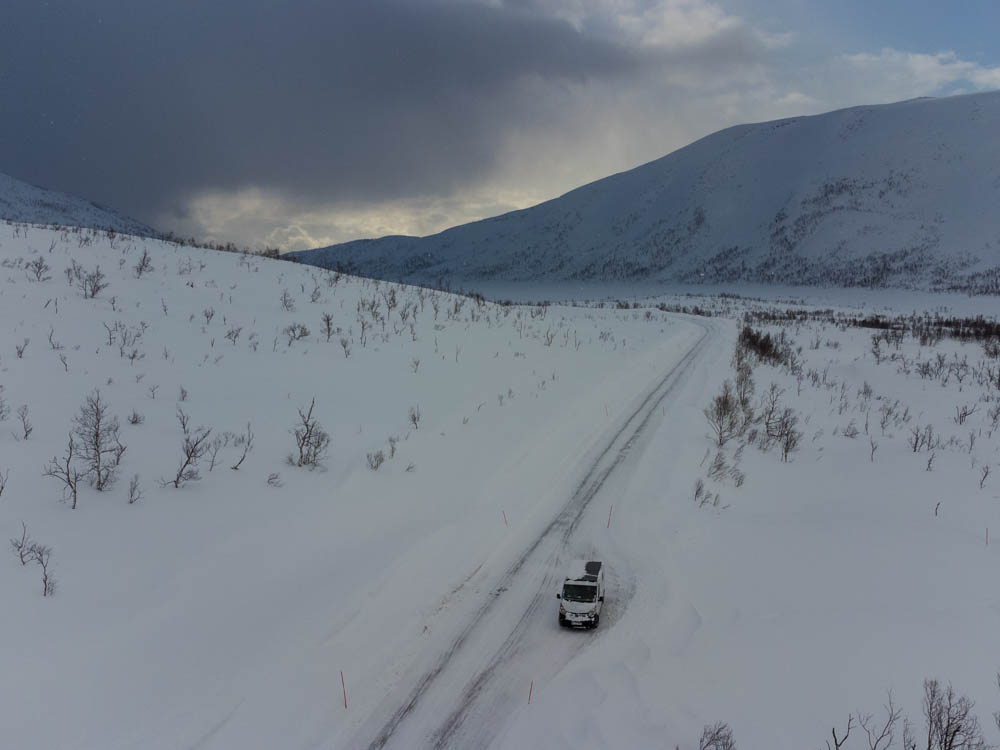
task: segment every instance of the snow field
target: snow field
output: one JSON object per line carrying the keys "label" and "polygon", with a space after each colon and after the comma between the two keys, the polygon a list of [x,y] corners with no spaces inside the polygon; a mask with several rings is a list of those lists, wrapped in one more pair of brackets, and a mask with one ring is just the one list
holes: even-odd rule
{"label": "snow field", "polygon": [[[52,548],[57,593],[43,599],[38,572],[9,555],[0,567],[0,587],[9,595],[0,620],[0,649],[6,676],[0,683],[0,722],[7,742],[62,748],[339,746],[424,653],[443,648],[464,611],[561,504],[567,484],[598,438],[696,335],[697,328],[665,314],[573,308],[506,308],[440,293],[366,281],[289,264],[126,237],[98,238],[84,247],[73,232],[12,226],[0,250],[0,384],[12,414],[0,426],[0,471],[11,472],[0,505],[0,532],[12,538],[25,522],[33,539]],[[116,485],[102,494],[82,485],[76,511],[60,501],[60,487],[41,467],[65,448],[72,417],[95,387],[120,419],[124,452]],[[255,446],[238,472],[229,468],[240,453],[230,444],[222,447],[214,471],[202,460],[200,481],[167,487],[181,458],[177,408],[218,435],[252,428]],[[295,448],[288,431],[312,398],[332,445],[323,470],[290,467],[283,459]],[[96,299],[85,299],[62,273],[74,260],[89,271],[99,264],[110,284]],[[27,404],[34,431],[27,440],[15,439],[17,407]],[[30,281],[24,266],[41,256],[51,268],[48,280]],[[133,506],[126,501],[131,476],[138,474],[145,496]],[[312,334],[291,344],[282,331],[303,322]],[[325,311],[340,330],[327,342],[319,329]],[[154,268],[139,279],[132,270],[146,249]],[[382,449],[387,460],[377,472],[369,470],[366,456]],[[341,703],[340,670],[348,681],[349,711]],[[407,419],[411,406],[422,412],[416,429]],[[284,310],[279,299],[286,289],[296,309]],[[141,425],[125,421],[133,409],[145,418]],[[392,459],[389,436],[399,437]],[[265,481],[278,472],[280,487]],[[20,358],[13,349],[29,340]]]}
{"label": "snow field", "polygon": [[[777,336],[783,329],[799,347],[805,379],[799,395],[797,378],[785,369],[761,364],[753,371],[758,396],[773,381],[785,390],[782,400],[798,412],[803,441],[786,465],[775,447],[767,453],[747,444],[737,465],[745,475],[743,486],[705,478],[715,453],[700,409],[731,372],[706,373],[700,393],[692,396],[691,432],[669,426],[656,432],[623,490],[634,512],[617,514],[610,535],[616,549],[624,549],[635,578],[635,597],[616,626],[519,710],[495,748],[696,747],[702,726],[721,719],[731,724],[739,747],[795,748],[820,746],[834,724],[842,731],[850,712],[879,713],[889,690],[920,733],[922,680],[935,677],[973,699],[988,742],[1000,740],[991,715],[998,707],[1000,595],[996,586],[1000,548],[985,544],[985,528],[1000,529],[1000,485],[992,473],[980,489],[981,467],[1000,463],[1000,439],[987,413],[999,397],[995,386],[978,385],[973,378],[920,378],[915,364],[944,355],[949,362],[990,363],[981,346],[945,339],[931,348],[907,337],[898,350],[889,346],[880,365],[870,352],[872,331],[811,323],[798,326],[757,326]],[[914,453],[907,442],[911,426],[931,424],[941,439],[931,471],[926,471],[929,451]],[[721,496],[719,507],[697,507],[692,486],[698,477]],[[910,418],[890,419],[883,436],[878,408],[897,402]],[[754,301],[717,300],[714,305],[758,309],[772,305]],[[979,404],[963,426],[956,424],[956,405]],[[739,439],[722,449],[729,465],[734,465]],[[845,748],[867,748],[856,729]],[[860,433],[852,439],[843,433],[853,419]],[[970,431],[978,435],[971,452],[967,448]],[[817,370],[821,381],[813,385],[808,371]],[[878,442],[873,463],[869,436]],[[872,396],[861,396],[866,381]]]}

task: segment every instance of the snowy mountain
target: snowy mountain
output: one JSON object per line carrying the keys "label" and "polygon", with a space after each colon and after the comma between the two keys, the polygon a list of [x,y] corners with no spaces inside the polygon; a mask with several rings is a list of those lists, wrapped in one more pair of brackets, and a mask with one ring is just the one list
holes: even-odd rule
{"label": "snowy mountain", "polygon": [[119,214],[112,210],[76,196],[35,186],[4,174],[0,173],[0,219],[37,224],[110,229],[120,233],[142,236],[159,236],[158,232],[145,224]]}
{"label": "snowy mountain", "polygon": [[653,162],[584,186],[541,205],[456,227],[428,237],[392,236],[288,254],[301,262],[389,279],[431,284],[441,280],[634,280],[704,282],[752,281],[851,286],[898,286],[1000,293],[1000,137],[1000,92],[849,108],[825,114],[727,128]]}

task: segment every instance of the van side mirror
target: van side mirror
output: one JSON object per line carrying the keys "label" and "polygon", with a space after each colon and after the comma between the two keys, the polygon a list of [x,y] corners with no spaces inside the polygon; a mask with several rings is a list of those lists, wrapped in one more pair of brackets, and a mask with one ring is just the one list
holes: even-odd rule
{"label": "van side mirror", "polygon": [[602,594],[599,598],[600,603],[601,602],[604,602],[604,597]]}
{"label": "van side mirror", "polygon": [[561,594],[557,592],[556,594],[556,598],[559,599],[561,599]]}

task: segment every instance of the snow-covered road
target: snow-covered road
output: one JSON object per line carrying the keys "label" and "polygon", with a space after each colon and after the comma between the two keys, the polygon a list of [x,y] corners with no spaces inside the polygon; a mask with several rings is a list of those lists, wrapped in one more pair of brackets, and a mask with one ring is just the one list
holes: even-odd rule
{"label": "snow-covered road", "polygon": [[[599,638],[625,610],[634,589],[634,580],[611,568],[607,600],[600,628],[595,631],[565,631],[556,624],[554,592],[558,589],[563,564],[572,557],[601,557],[600,541],[609,521],[603,510],[616,502],[624,505],[628,499],[614,497],[613,484],[625,460],[651,429],[663,420],[679,389],[704,353],[717,327],[710,321],[695,320],[700,333],[671,366],[598,441],[599,453],[588,455],[576,476],[583,476],[548,527],[524,549],[491,590],[480,593],[480,603],[456,633],[449,648],[430,664],[400,683],[367,720],[350,746],[375,748],[392,747],[487,747],[514,709],[527,700],[530,686],[545,684],[581,650]],[[608,501],[595,506],[593,501],[600,496]]]}

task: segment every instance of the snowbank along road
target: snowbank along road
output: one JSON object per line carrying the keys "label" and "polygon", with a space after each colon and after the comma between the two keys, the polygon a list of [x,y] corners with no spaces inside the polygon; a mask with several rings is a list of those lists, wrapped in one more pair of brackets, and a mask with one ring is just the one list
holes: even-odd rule
{"label": "snowbank along road", "polygon": [[[698,332],[670,369],[634,401],[621,418],[602,435],[575,475],[580,478],[558,513],[539,536],[516,557],[489,592],[483,592],[446,651],[404,679],[367,720],[350,746],[371,748],[398,747],[486,747],[494,739],[513,710],[527,700],[530,684],[541,686],[618,619],[632,595],[634,583],[612,567],[609,573],[607,599],[600,627],[594,631],[568,631],[557,626],[555,593],[560,583],[563,565],[573,557],[602,557],[598,544],[609,520],[610,503],[628,504],[627,497],[614,498],[613,487],[629,454],[641,448],[642,440],[664,417],[697,360],[702,359],[719,323],[695,318],[690,322]],[[593,504],[599,496],[608,502]]]}

